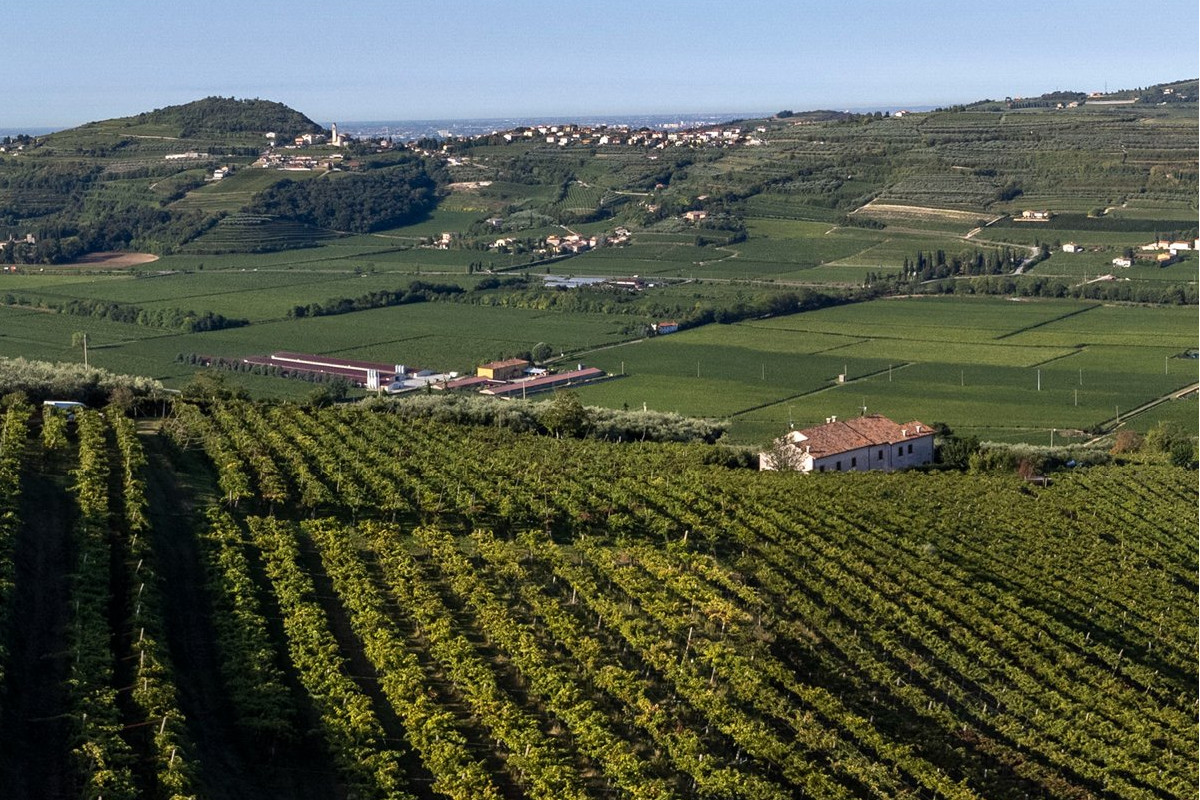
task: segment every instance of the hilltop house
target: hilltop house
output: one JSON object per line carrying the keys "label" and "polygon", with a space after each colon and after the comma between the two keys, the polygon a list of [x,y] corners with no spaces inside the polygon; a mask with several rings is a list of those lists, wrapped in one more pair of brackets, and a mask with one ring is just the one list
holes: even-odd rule
{"label": "hilltop house", "polygon": [[858,471],[875,470],[890,471],[932,463],[934,454],[934,429],[916,420],[901,425],[881,415],[868,415],[843,421],[831,416],[823,425],[790,432],[776,441],[771,453],[760,453],[760,470],[793,469],[806,473],[832,471]]}

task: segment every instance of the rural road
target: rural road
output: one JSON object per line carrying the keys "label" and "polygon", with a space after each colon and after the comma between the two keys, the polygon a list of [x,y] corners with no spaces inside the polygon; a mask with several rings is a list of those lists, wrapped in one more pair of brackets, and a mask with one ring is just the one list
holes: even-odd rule
{"label": "rural road", "polygon": [[[1193,392],[1200,391],[1200,383],[1193,383],[1187,386],[1147,402],[1123,414],[1119,418],[1115,417],[1102,423],[1105,427],[1112,426],[1109,434],[1129,419],[1170,400],[1179,399]],[[1089,440],[1086,444],[1091,445],[1104,438],[1105,434]]]}

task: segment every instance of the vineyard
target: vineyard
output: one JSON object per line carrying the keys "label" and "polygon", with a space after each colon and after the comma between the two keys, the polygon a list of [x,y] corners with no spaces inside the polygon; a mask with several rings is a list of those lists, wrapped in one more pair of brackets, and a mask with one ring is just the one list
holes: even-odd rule
{"label": "vineyard", "polygon": [[1069,473],[1040,488],[1008,476],[951,473],[803,476],[729,469],[713,447],[561,439],[401,418],[376,410],[253,404],[177,405],[167,419],[141,427],[112,410],[82,412],[75,421],[15,403],[0,416],[0,794],[4,798],[655,798],[1063,798],[1172,798],[1189,796],[1197,782],[1195,473],[1167,466],[1101,467]]}

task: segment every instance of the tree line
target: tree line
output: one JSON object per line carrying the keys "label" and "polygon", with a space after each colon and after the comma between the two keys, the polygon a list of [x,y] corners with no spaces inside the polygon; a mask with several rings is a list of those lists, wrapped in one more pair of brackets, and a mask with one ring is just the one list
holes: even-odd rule
{"label": "tree line", "polygon": [[[147,308],[133,304],[90,298],[81,298],[62,301],[42,299],[37,300],[36,307],[74,316],[98,318],[115,322],[194,333],[241,327],[249,324],[248,319],[228,318],[221,314],[210,311],[199,312],[174,308]],[[30,300],[7,292],[3,297],[4,306],[31,306]]]}
{"label": "tree line", "polygon": [[328,316],[427,301],[463,293],[466,289],[456,284],[435,284],[422,281],[414,281],[406,288],[373,291],[354,298],[331,298],[321,303],[311,303],[304,305],[295,305],[286,313],[289,318],[298,318]]}

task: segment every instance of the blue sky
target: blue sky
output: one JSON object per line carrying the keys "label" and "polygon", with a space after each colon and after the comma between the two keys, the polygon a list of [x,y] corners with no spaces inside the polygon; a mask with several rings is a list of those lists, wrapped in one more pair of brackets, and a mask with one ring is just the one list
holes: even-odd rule
{"label": "blue sky", "polygon": [[983,3],[910,0],[825,2],[737,0],[554,2],[547,0],[486,0],[286,2],[123,0],[44,0],[19,3],[5,11],[0,128],[74,125],[217,95],[279,99],[319,121],[638,113],[733,112],[937,105],[1063,89],[1119,89],[1197,76],[1199,19],[1196,0]]}

